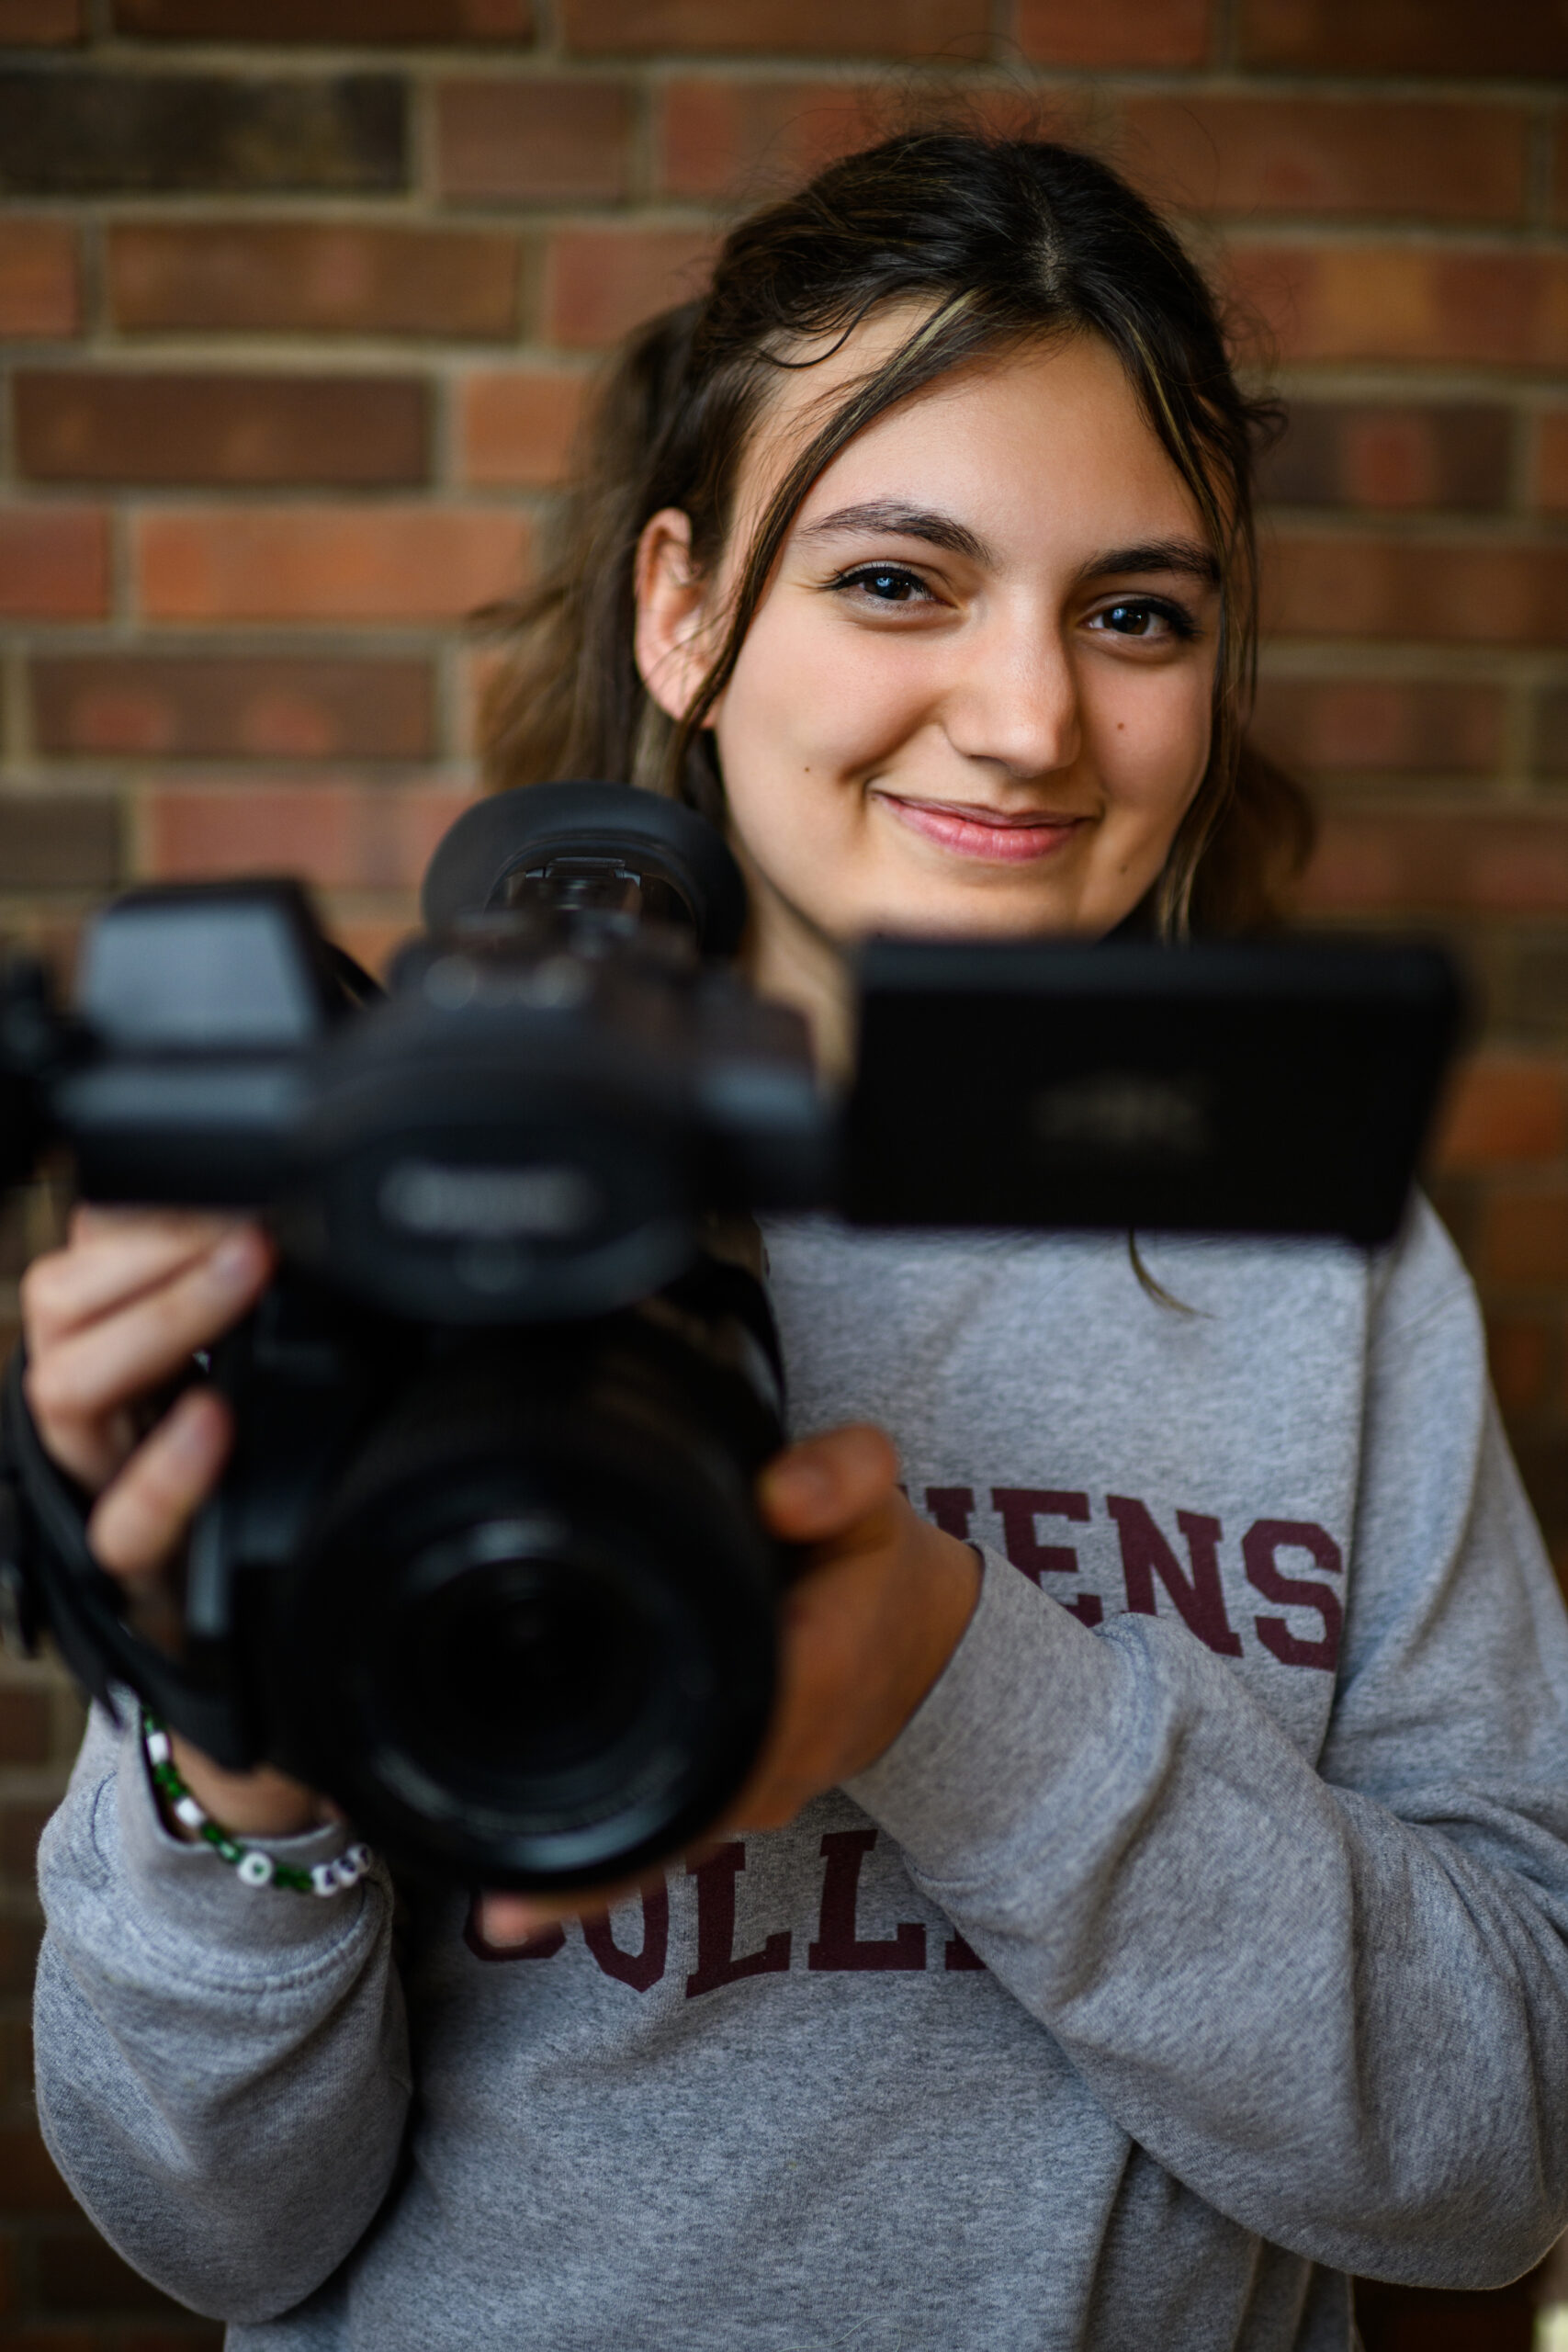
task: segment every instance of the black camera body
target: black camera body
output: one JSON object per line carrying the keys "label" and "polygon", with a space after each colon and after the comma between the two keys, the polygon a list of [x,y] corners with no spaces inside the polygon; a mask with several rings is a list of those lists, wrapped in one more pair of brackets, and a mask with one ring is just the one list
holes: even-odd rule
{"label": "black camera body", "polygon": [[801,1019],[750,994],[729,968],[747,917],[743,882],[719,834],[675,804],[621,786],[562,784],[504,794],[468,810],[440,846],[423,888],[427,932],[401,952],[384,999],[328,945],[294,886],[267,882],[132,893],[90,933],[70,1019],[19,972],[0,1001],[0,1111],[13,1175],[51,1135],[69,1142],[86,1198],[260,1211],[276,1233],[282,1270],[257,1308],[197,1369],[231,1400],[236,1434],[229,1470],[190,1541],[178,1654],[139,1626],[85,1545],[83,1498],[44,1456],[12,1363],[0,1465],[0,1586],[23,1626],[47,1621],[78,1679],[100,1698],[127,1684],[222,1766],[272,1762],[337,1800],[364,1836],[415,1872],[498,1886],[570,1888],[634,1876],[712,1826],[756,1759],[773,1702],[778,1600],[793,1566],[754,1509],[754,1475],[785,1438],[782,1373],[750,1211],[840,1205],[863,1223],[1145,1226],[1388,1237],[1397,1223],[1457,1014],[1446,962],[1425,949],[884,943],[862,958],[862,1059],[841,1102],[818,1087]]}

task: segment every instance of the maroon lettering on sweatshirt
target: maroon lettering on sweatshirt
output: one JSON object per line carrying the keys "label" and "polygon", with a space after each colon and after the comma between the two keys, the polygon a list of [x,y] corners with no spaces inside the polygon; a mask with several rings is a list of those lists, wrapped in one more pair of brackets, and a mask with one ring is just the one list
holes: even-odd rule
{"label": "maroon lettering on sweatshirt", "polygon": [[1135,1498],[1108,1496],[1107,1507],[1118,1528],[1129,1611],[1157,1614],[1153,1581],[1157,1576],[1188,1627],[1220,1656],[1240,1657],[1243,1645],[1227,1620],[1216,1550],[1223,1532],[1220,1521],[1200,1514],[1178,1510],[1177,1522],[1187,1545],[1191,1574],[1185,1573],[1144,1502]]}
{"label": "maroon lettering on sweatshirt", "polygon": [[477,1892],[472,1895],[463,1928],[463,1941],[475,1957],[491,1964],[552,1958],[563,1949],[566,1940],[563,1928],[558,1924],[547,1925],[515,1945],[493,1946],[484,1936],[479,1923],[481,1896]]}
{"label": "maroon lettering on sweatshirt", "polygon": [[640,1951],[634,1954],[625,1952],[615,1943],[609,1912],[583,1917],[581,1922],[585,1943],[604,1973],[642,1994],[663,1977],[668,1951],[670,1910],[667,1882],[661,1878],[657,1886],[642,1892],[643,1936]]}
{"label": "maroon lettering on sweatshirt", "polygon": [[863,1860],[876,1844],[878,1832],[874,1827],[824,1834],[819,1849],[828,1866],[824,1874],[818,1937],[807,1948],[807,1968],[812,1971],[870,1972],[923,1970],[926,1964],[926,1929],[920,1922],[902,1922],[889,1939],[862,1939],[857,1935],[856,1916],[859,1880]]}
{"label": "maroon lettering on sweatshirt", "polygon": [[941,1531],[963,1542],[970,1541],[970,1521],[975,1506],[974,1489],[967,1487],[928,1487],[925,1490],[928,1515]]}
{"label": "maroon lettering on sweatshirt", "polygon": [[[1077,1574],[1078,1567],[1077,1554],[1069,1546],[1041,1544],[1036,1521],[1042,1517],[1060,1518],[1074,1523],[1087,1523],[1091,1516],[1088,1495],[1070,1491],[992,1487],[990,1500],[1002,1520],[1004,1547],[1009,1560],[1038,1586],[1046,1574]],[[1099,1625],[1103,1614],[1101,1600],[1094,1593],[1081,1593],[1063,1604],[1088,1626]]]}
{"label": "maroon lettering on sweatshirt", "polygon": [[985,1963],[962,1935],[956,1931],[947,1941],[944,1950],[944,1970],[948,1973],[984,1971]]}
{"label": "maroon lettering on sweatshirt", "polygon": [[1333,1670],[1337,1665],[1344,1616],[1338,1593],[1326,1584],[1281,1574],[1275,1560],[1280,1549],[1306,1551],[1319,1569],[1341,1576],[1344,1565],[1338,1546],[1324,1529],[1314,1523],[1263,1520],[1250,1527],[1241,1542],[1247,1578],[1264,1598],[1278,1604],[1311,1608],[1322,1617],[1323,1637],[1314,1642],[1298,1636],[1281,1617],[1259,1615],[1253,1620],[1260,1642],[1279,1661],[1291,1666]]}
{"label": "maroon lettering on sweatshirt", "polygon": [[769,1935],[761,1949],[741,1956],[734,1954],[736,1878],[746,1866],[744,1845],[737,1841],[722,1846],[702,1861],[687,1863],[687,1873],[697,1882],[697,1966],[686,1976],[686,1997],[693,1998],[745,1978],[789,1970],[792,1933],[784,1929]]}

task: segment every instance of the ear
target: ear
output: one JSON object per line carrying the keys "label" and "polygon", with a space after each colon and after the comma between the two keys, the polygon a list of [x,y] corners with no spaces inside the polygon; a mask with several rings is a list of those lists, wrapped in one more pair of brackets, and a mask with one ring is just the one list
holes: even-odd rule
{"label": "ear", "polygon": [[693,569],[690,518],[681,510],[666,507],[653,516],[640,534],[635,566],[636,616],[635,656],[643,684],[656,703],[671,718],[681,720],[692,702],[708,666],[706,583]]}

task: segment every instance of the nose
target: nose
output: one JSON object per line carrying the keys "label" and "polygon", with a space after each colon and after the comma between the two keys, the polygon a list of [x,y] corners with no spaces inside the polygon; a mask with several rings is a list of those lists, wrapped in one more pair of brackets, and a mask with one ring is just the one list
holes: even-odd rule
{"label": "nose", "polygon": [[1036,608],[996,613],[969,633],[943,698],[942,723],[950,742],[963,757],[998,767],[1019,781],[1032,780],[1070,767],[1079,755],[1082,739],[1078,681],[1053,615],[1047,618]]}

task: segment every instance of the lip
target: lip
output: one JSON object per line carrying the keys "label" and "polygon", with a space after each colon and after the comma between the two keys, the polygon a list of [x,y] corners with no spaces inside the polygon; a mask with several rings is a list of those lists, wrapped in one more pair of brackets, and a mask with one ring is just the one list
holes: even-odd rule
{"label": "lip", "polygon": [[1038,862],[1059,853],[1087,821],[1084,818],[1050,812],[1027,812],[1014,816],[975,805],[923,800],[879,790],[875,796],[902,824],[957,855],[995,864],[1019,865]]}

